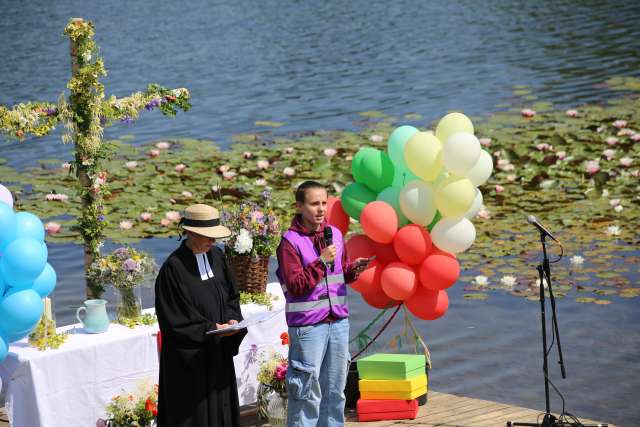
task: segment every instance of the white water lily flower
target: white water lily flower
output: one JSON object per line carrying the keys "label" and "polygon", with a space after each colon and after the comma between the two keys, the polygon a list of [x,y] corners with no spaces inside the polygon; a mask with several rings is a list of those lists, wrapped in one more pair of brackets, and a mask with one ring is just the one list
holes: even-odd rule
{"label": "white water lily flower", "polygon": [[[539,289],[540,287],[540,280],[539,278],[529,284],[529,287],[535,289]],[[546,280],[544,280],[543,282],[543,286],[546,290],[548,287],[548,285]]]}
{"label": "white water lily flower", "polygon": [[253,240],[249,231],[245,229],[241,229],[234,246],[234,250],[238,253],[242,254],[244,253],[248,253],[251,251],[253,244]]}
{"label": "white water lily flower", "polygon": [[137,161],[129,161],[125,163],[125,167],[129,170],[134,170],[138,165]]}
{"label": "white water lily flower", "polygon": [[475,277],[473,280],[474,283],[480,286],[484,286],[488,285],[489,282],[487,277],[482,275],[477,275],[479,276],[475,276]]}
{"label": "white water lily flower", "polygon": [[370,139],[370,141],[375,143],[379,143],[383,141],[383,137],[379,135],[375,134],[373,135],[371,135],[369,139]]}
{"label": "white water lily flower", "polygon": [[570,263],[573,265],[581,265],[584,263],[584,259],[582,256],[578,255],[575,255],[570,258]]}
{"label": "white water lily flower", "polygon": [[501,284],[508,287],[512,287],[516,285],[517,281],[517,279],[515,276],[507,275],[505,276],[503,276],[501,280]]}
{"label": "white water lily flower", "polygon": [[618,205],[614,207],[614,211],[617,213],[619,213],[623,211],[623,207],[622,205]]}
{"label": "white water lily flower", "polygon": [[611,236],[616,236],[620,235],[621,231],[620,227],[613,225],[615,226],[611,226],[607,227],[606,231],[606,235],[607,234]]}

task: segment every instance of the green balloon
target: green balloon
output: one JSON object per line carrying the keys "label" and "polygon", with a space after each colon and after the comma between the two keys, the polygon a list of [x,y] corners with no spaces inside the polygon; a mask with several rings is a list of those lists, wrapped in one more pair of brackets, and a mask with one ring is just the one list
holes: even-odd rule
{"label": "green balloon", "polygon": [[352,169],[356,181],[365,185],[377,193],[393,183],[394,173],[394,166],[388,154],[379,150],[374,149],[365,151],[361,150],[358,154],[362,153],[361,158],[356,162],[352,162]]}
{"label": "green balloon", "polygon": [[392,184],[393,187],[397,187],[402,188],[407,184],[412,181],[417,180],[421,180],[421,178],[412,173],[406,166],[398,166],[396,163],[394,166],[394,178]]}
{"label": "green balloon", "polygon": [[439,211],[436,210],[436,212],[434,216],[434,218],[427,228],[430,233],[433,228],[438,222],[442,217],[442,216]]}
{"label": "green balloon", "polygon": [[374,148],[370,147],[361,147],[355,155],[352,160],[352,164],[351,168],[353,177],[356,182],[364,182],[365,178],[361,172],[361,167],[362,161],[368,153],[374,153],[378,151]]}
{"label": "green balloon", "polygon": [[404,125],[395,129],[391,134],[388,140],[388,146],[387,150],[391,159],[396,167],[402,166],[406,168],[406,164],[404,158],[404,148],[407,142],[419,129],[409,125]]}
{"label": "green balloon", "polygon": [[383,201],[387,203],[392,206],[396,213],[398,217],[398,226],[401,227],[408,224],[410,222],[407,218],[402,211],[400,207],[400,203],[399,199],[402,188],[400,187],[387,187],[378,194],[377,199],[379,201]]}
{"label": "green balloon", "polygon": [[367,203],[375,201],[377,194],[361,183],[354,182],[348,185],[344,188],[341,196],[342,206],[346,213],[351,217],[357,220],[359,220],[362,211]]}

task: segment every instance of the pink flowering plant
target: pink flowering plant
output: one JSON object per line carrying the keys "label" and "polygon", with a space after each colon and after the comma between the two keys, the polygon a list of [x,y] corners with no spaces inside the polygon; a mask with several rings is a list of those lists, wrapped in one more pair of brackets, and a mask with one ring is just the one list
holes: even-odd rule
{"label": "pink flowering plant", "polygon": [[[280,411],[286,413],[286,408],[287,392],[285,380],[288,368],[288,360],[286,356],[274,351],[266,358],[263,354],[257,378],[260,384],[257,399],[257,404],[258,414],[260,418],[272,421],[273,411],[273,397],[276,392],[284,403],[284,407],[279,407]],[[281,334],[282,346],[289,345],[289,335],[285,332]],[[271,422],[271,424],[280,424]]]}

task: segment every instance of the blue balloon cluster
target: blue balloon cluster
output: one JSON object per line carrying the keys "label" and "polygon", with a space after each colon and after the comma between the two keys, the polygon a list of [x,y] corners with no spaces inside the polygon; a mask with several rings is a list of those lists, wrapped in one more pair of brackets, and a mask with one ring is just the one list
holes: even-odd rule
{"label": "blue balloon cluster", "polygon": [[56,283],[56,272],[47,262],[48,250],[44,242],[45,232],[42,222],[36,215],[28,212],[16,212],[6,203],[0,202],[0,364],[6,357],[10,342],[16,341],[28,335],[37,324],[42,315],[44,307],[42,299],[52,293]]}

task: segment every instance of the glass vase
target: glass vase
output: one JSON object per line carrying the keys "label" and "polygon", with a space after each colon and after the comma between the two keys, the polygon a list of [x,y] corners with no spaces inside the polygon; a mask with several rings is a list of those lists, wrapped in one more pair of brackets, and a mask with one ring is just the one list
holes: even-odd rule
{"label": "glass vase", "polygon": [[132,288],[117,288],[118,299],[116,311],[116,320],[120,323],[127,320],[134,319],[140,316],[142,311],[141,291],[139,287]]}
{"label": "glass vase", "polygon": [[258,389],[257,404],[258,415],[263,419],[267,420],[272,427],[284,427],[287,423],[287,397],[280,394],[271,386],[260,382]]}

